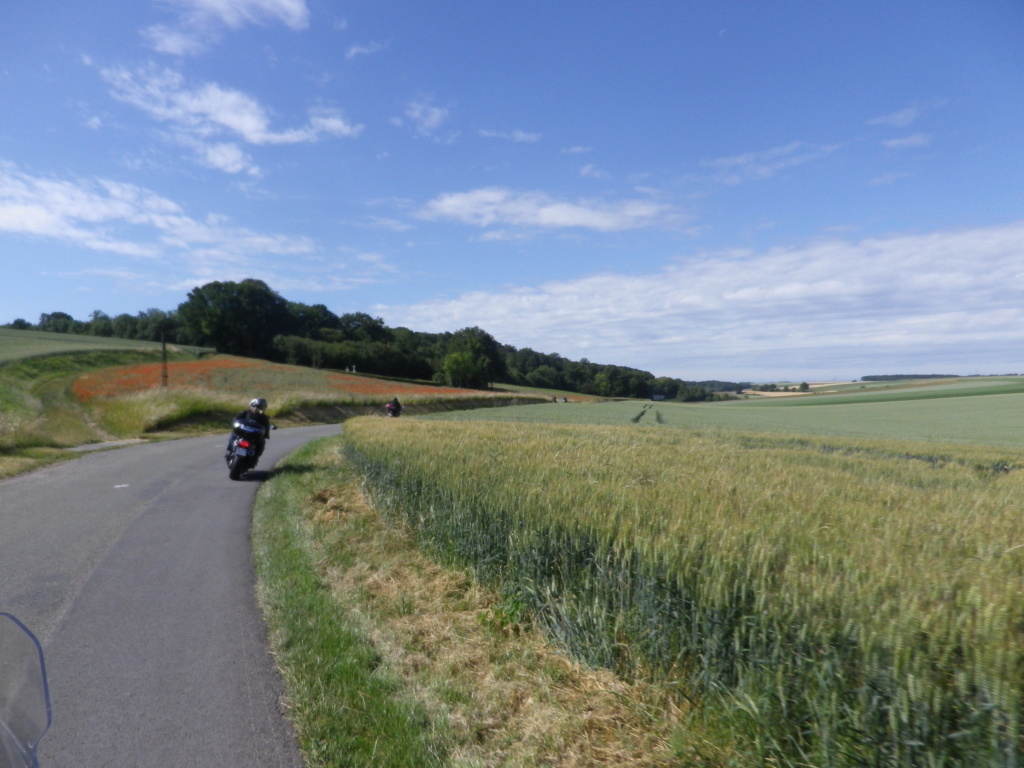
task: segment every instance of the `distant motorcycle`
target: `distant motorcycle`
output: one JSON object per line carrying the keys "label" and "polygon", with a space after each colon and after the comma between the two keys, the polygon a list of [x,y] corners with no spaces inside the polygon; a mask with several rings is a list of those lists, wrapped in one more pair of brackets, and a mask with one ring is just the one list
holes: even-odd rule
{"label": "distant motorcycle", "polygon": [[[260,444],[265,438],[264,426],[256,421],[248,419],[238,419],[233,422],[232,429],[232,438],[226,459],[229,469],[229,476],[231,480],[238,480],[247,472],[255,468],[258,460],[258,451]],[[270,429],[277,429],[274,425]]]}
{"label": "distant motorcycle", "polygon": [[390,402],[385,405],[385,411],[387,417],[399,417],[404,408],[403,406],[397,406]]}
{"label": "distant motorcycle", "polygon": [[37,639],[19,620],[10,614],[0,612],[0,768],[38,768],[37,749],[39,743],[51,724],[51,711],[43,652]]}

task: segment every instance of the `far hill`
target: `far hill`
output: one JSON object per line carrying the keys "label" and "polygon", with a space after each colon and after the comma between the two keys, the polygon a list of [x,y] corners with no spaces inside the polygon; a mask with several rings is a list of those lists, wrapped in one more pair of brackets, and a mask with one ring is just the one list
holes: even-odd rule
{"label": "far hill", "polygon": [[[25,330],[16,330],[0,327],[0,363],[31,357],[101,351],[138,351],[160,353],[162,346],[160,342],[74,334]],[[168,351],[174,353],[186,353],[198,355],[215,350],[188,345],[168,344]]]}

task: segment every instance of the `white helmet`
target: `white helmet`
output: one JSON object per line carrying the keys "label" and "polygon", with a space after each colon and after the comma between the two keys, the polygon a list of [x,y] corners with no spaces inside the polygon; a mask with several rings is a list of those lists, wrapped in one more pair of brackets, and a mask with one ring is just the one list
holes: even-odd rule
{"label": "white helmet", "polygon": [[267,401],[262,397],[254,399],[250,402],[250,409],[258,409],[262,411],[265,411],[267,407]]}

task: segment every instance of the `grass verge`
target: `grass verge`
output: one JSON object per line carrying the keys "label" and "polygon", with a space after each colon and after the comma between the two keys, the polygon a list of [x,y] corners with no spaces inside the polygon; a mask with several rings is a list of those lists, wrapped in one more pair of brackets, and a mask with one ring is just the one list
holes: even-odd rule
{"label": "grass verge", "polygon": [[382,664],[383,658],[355,627],[342,606],[334,600],[317,571],[308,525],[292,511],[309,508],[309,499],[316,496],[326,479],[309,462],[317,447],[307,446],[274,471],[275,479],[264,487],[254,511],[253,540],[259,583],[259,597],[272,631],[272,642],[287,683],[289,707],[308,766],[428,766],[441,764],[439,757],[444,751],[438,739],[430,738],[426,713],[412,701],[402,699],[400,682]]}
{"label": "grass verge", "polygon": [[675,719],[657,688],[626,684],[606,670],[587,670],[553,649],[528,624],[520,606],[480,587],[465,571],[449,569],[426,557],[406,529],[387,525],[364,497],[355,471],[342,458],[335,438],[308,445],[277,467],[257,499],[253,531],[260,593],[277,658],[285,677],[291,713],[309,766],[583,766],[650,766],[679,764],[671,753],[669,732]]}

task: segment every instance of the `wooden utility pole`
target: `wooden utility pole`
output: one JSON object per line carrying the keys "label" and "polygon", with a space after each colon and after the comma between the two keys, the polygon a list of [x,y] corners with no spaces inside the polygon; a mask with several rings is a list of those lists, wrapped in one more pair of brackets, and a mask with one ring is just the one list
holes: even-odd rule
{"label": "wooden utility pole", "polygon": [[168,388],[168,363],[167,359],[166,332],[164,328],[160,328],[160,335],[162,347],[162,388]]}

